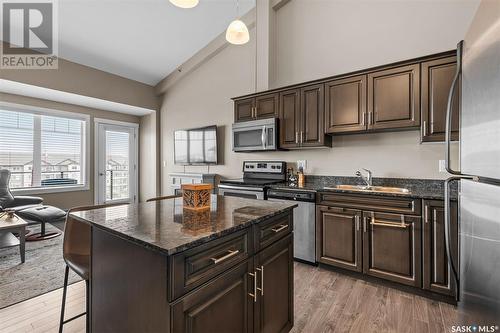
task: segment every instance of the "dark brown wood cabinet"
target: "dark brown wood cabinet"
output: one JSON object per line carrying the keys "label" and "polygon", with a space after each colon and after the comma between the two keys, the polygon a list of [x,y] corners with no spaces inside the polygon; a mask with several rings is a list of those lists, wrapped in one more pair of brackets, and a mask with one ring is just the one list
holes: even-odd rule
{"label": "dark brown wood cabinet", "polygon": [[280,122],[280,147],[288,149],[299,148],[331,146],[331,138],[325,135],[324,126],[324,88],[323,84],[319,84],[286,91],[280,93],[280,110],[279,114]]}
{"label": "dark brown wood cabinet", "polygon": [[301,123],[299,137],[301,147],[320,147],[325,145],[324,116],[324,85],[321,84],[314,85],[305,87],[300,89],[301,115]]}
{"label": "dark brown wood cabinet", "polygon": [[252,259],[244,262],[210,282],[202,288],[198,289],[171,305],[171,324],[173,332],[187,332],[191,333],[216,332],[253,332],[253,319],[254,303],[252,298],[248,294],[253,292],[253,282],[249,274],[253,271]]}
{"label": "dark brown wood cabinet", "polygon": [[234,101],[234,114],[235,122],[240,122],[267,118],[278,117],[279,94],[275,93],[271,93],[269,94],[265,94],[254,97],[248,98],[238,99]]}
{"label": "dark brown wood cabinet", "polygon": [[363,273],[408,285],[417,287],[421,287],[421,220],[419,216],[414,216],[373,212],[363,212]]}
{"label": "dark brown wood cabinet", "polygon": [[[456,292],[456,285],[454,280],[451,275],[451,268],[448,263],[448,259],[446,251],[444,222],[445,224],[444,211],[444,202],[437,200],[425,200],[423,216],[424,217],[423,230],[423,288],[429,290],[446,295],[454,296]],[[457,202],[451,202],[451,225],[450,234],[452,254],[456,264],[458,255],[457,251],[458,245],[457,223],[458,213],[458,209]]]}
{"label": "dark brown wood cabinet", "polygon": [[364,131],[367,129],[366,120],[366,105],[367,101],[366,94],[367,86],[366,88],[367,75],[360,75],[336,80],[325,83],[325,129],[327,134],[338,134]]}
{"label": "dark brown wood cabinet", "polygon": [[280,130],[280,148],[295,148],[299,147],[299,133],[301,124],[300,93],[299,89],[285,91],[280,93],[279,101],[280,109],[279,116],[280,124],[279,122]]}
{"label": "dark brown wood cabinet", "polygon": [[361,220],[362,212],[358,210],[336,207],[323,206],[317,205],[317,219],[316,230],[317,244],[316,254],[318,262],[355,271],[362,272],[362,241]]}
{"label": "dark brown wood cabinet", "polygon": [[[445,124],[448,98],[452,83],[456,70],[456,56],[422,62],[422,90],[421,94],[422,138],[422,142],[437,142],[445,140]],[[460,94],[460,86],[455,92],[452,108],[452,140],[458,140],[459,134]]]}
{"label": "dark brown wood cabinet", "polygon": [[411,64],[374,72],[368,74],[368,130],[395,129],[400,128],[415,127],[420,125],[420,64]]}
{"label": "dark brown wood cabinet", "polygon": [[254,331],[263,333],[288,332],[293,326],[293,240],[291,234],[263,250],[255,256],[254,262],[255,272],[254,277],[256,280],[256,298],[254,312]]}

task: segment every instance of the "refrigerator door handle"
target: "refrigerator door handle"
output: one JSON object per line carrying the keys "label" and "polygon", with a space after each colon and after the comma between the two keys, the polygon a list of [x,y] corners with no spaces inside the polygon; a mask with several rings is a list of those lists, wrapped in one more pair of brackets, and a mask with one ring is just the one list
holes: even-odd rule
{"label": "refrigerator door handle", "polygon": [[451,137],[452,115],[452,110],[453,100],[455,95],[456,87],[461,75],[462,69],[462,57],[463,41],[460,41],[457,45],[457,50],[456,61],[457,63],[456,72],[452,82],[448,97],[446,114],[445,131],[445,167],[446,171],[451,174],[460,176],[463,174],[459,171],[451,169],[450,161],[451,157],[450,146]]}
{"label": "refrigerator door handle", "polygon": [[454,261],[452,254],[450,234],[451,222],[450,199],[450,183],[454,181],[462,180],[462,177],[451,177],[446,180],[444,186],[444,214],[445,219],[444,223],[445,235],[445,247],[448,260],[449,264],[451,268],[452,276],[456,283],[456,301],[458,301],[459,290],[459,283],[460,281],[458,267]]}

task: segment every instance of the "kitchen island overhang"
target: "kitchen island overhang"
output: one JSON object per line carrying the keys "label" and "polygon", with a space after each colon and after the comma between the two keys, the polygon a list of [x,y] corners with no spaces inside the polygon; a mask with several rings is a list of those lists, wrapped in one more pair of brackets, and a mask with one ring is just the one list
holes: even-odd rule
{"label": "kitchen island overhang", "polygon": [[91,247],[90,308],[91,331],[152,332],[261,331],[282,332],[290,330],[293,325],[293,213],[294,203],[280,203],[229,197],[213,196],[210,209],[197,211],[183,208],[182,198],[130,205],[125,205],[73,213],[75,218],[92,226]]}

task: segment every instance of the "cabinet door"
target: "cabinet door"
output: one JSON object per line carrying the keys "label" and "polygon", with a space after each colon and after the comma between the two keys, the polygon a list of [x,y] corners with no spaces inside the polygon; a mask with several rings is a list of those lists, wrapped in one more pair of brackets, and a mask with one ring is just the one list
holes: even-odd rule
{"label": "cabinet door", "polygon": [[234,102],[235,122],[239,122],[252,120],[254,116],[253,110],[254,110],[255,103],[255,99],[253,98],[245,98],[247,99],[235,100]]}
{"label": "cabinet door", "polygon": [[[451,268],[448,263],[448,259],[446,251],[444,222],[445,224],[444,211],[444,202],[436,200],[426,200],[424,204],[423,257],[423,288],[429,290],[443,294],[453,296],[456,291],[456,285],[451,272]],[[452,253],[455,262],[457,262],[457,249],[458,245],[457,224],[457,203],[452,201],[451,210],[451,227],[450,234]]]}
{"label": "cabinet door", "polygon": [[255,116],[257,119],[268,118],[278,117],[278,113],[279,95],[277,94],[266,94],[268,95],[263,95],[255,97]]}
{"label": "cabinet door", "polygon": [[200,288],[189,294],[171,305],[172,332],[202,332],[247,332],[249,333],[253,331],[253,309],[254,303],[253,298],[248,294],[253,292],[253,281],[250,275],[253,267],[252,260],[248,260],[240,264],[234,268]]}
{"label": "cabinet door", "polygon": [[254,322],[255,332],[270,333],[283,332],[287,332],[293,327],[293,315],[294,311],[293,300],[293,239],[291,234],[261,251],[254,259],[255,265],[255,276],[257,279],[257,301],[254,309]]}
{"label": "cabinet door", "polygon": [[357,132],[366,130],[366,74],[358,76],[332,81],[325,84],[325,113],[326,133],[342,133]]}
{"label": "cabinet door", "polygon": [[279,117],[280,123],[280,148],[294,148],[299,146],[300,109],[300,89],[295,89],[280,93],[280,99],[279,103],[280,113]]}
{"label": "cabinet door", "polygon": [[420,125],[420,93],[419,64],[414,64],[380,71],[368,74],[368,129],[377,130],[383,129],[413,127]]}
{"label": "cabinet door", "polygon": [[363,272],[366,274],[412,286],[421,287],[421,224],[420,217],[404,215],[381,213],[363,212]]}
{"label": "cabinet door", "polygon": [[[422,86],[421,103],[422,125],[422,141],[425,142],[445,141],[445,124],[448,98],[452,83],[456,70],[456,57],[449,57],[435,60],[422,63]],[[458,140],[459,134],[460,96],[460,89],[456,89],[452,107],[453,112],[452,119],[452,140]]]}
{"label": "cabinet door", "polygon": [[300,98],[301,106],[300,110],[301,114],[301,122],[299,138],[302,147],[311,147],[322,146],[325,140],[324,125],[324,85],[321,84],[300,88]]}
{"label": "cabinet door", "polygon": [[317,260],[322,263],[347,269],[360,272],[362,271],[362,244],[361,221],[361,211],[338,207],[317,206],[317,223],[316,228],[317,238]]}

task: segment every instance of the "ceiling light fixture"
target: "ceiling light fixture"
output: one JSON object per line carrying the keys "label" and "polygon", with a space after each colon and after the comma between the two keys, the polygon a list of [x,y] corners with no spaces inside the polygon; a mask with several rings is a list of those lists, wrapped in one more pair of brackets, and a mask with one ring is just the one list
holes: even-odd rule
{"label": "ceiling light fixture", "polygon": [[199,1],[200,0],[169,0],[172,4],[178,7],[186,9],[192,8],[198,5]]}
{"label": "ceiling light fixture", "polygon": [[[236,45],[242,45],[248,42],[250,38],[248,29],[244,22],[239,19],[236,19],[230,23],[226,31],[226,40],[230,43]],[[239,0],[236,1],[237,9],[237,17],[239,17]]]}

